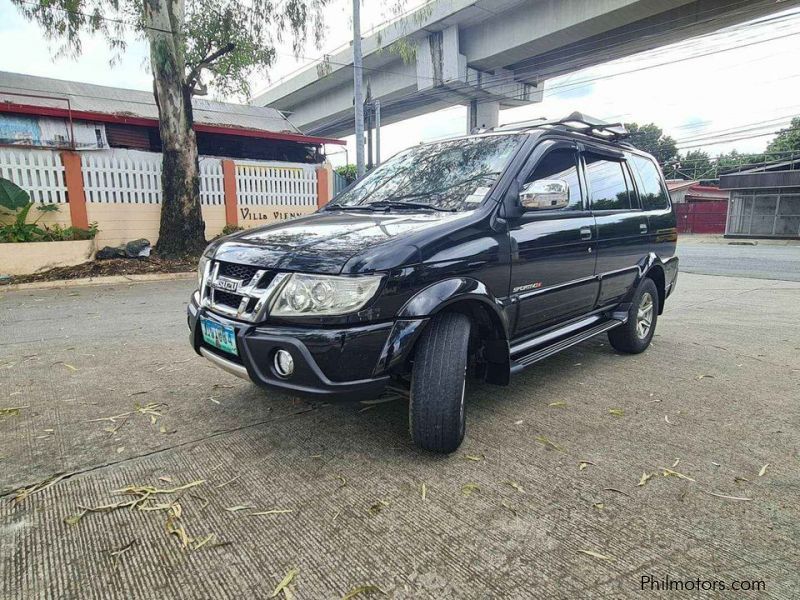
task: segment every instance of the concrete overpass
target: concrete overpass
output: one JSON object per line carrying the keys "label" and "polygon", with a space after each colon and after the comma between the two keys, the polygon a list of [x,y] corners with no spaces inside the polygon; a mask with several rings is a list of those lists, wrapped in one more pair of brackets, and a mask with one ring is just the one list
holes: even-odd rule
{"label": "concrete overpass", "polygon": [[[363,39],[364,79],[373,99],[380,99],[383,125],[457,104],[469,106],[467,130],[474,126],[497,126],[500,109],[541,101],[546,79],[678,41],[789,8],[799,0],[573,0],[435,0]],[[349,46],[309,66],[255,98],[252,103],[286,111],[295,125],[308,134],[339,137],[354,133],[352,51]]]}

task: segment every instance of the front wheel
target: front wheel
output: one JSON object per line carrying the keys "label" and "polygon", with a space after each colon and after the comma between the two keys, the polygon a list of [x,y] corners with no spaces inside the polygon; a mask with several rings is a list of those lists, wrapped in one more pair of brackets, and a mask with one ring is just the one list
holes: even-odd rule
{"label": "front wheel", "polygon": [[608,336],[610,343],[615,349],[622,352],[634,354],[643,352],[649,345],[654,334],[659,310],[659,297],[657,288],[652,279],[644,278],[638,286],[633,298],[626,323],[609,331]]}
{"label": "front wheel", "polygon": [[451,453],[461,445],[465,431],[465,385],[471,323],[466,315],[458,313],[442,313],[433,318],[418,342],[414,357],[409,408],[409,426],[413,443],[423,449],[440,453]]}

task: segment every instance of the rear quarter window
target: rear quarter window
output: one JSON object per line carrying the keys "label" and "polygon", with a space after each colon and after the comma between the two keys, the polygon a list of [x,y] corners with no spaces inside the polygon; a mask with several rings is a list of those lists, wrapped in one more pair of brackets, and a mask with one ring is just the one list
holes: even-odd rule
{"label": "rear quarter window", "polygon": [[668,194],[664,186],[660,172],[656,164],[650,159],[636,155],[627,155],[628,161],[632,168],[633,173],[639,192],[641,204],[644,210],[648,210],[665,209],[669,207],[669,199]]}

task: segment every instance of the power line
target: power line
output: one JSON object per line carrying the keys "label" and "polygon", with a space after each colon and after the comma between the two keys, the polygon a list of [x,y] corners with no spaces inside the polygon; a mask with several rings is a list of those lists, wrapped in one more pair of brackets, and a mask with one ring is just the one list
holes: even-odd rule
{"label": "power line", "polygon": [[[764,123],[751,126],[744,126],[737,128],[733,128],[725,132],[710,132],[706,135],[703,135],[691,138],[676,140],[676,145],[681,146],[691,143],[712,140],[718,140],[723,141],[725,138],[751,132],[754,133],[762,131],[766,128],[773,129],[781,124],[777,123],[771,123],[769,124]],[[792,123],[786,123],[789,125]]]}
{"label": "power line", "polygon": [[769,132],[750,135],[721,140],[717,142],[712,141],[708,141],[693,145],[685,146],[681,149],[687,150],[712,145],[719,145],[732,142],[765,137],[778,134],[782,132],[793,131],[800,131],[800,128],[786,128]]}

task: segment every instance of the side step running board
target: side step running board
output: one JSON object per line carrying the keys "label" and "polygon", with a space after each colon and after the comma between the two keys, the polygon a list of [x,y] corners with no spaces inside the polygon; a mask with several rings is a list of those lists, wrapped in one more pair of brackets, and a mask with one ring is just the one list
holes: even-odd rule
{"label": "side step running board", "polygon": [[511,374],[516,373],[535,363],[551,356],[561,351],[621,325],[626,321],[614,318],[603,321],[597,325],[574,334],[551,344],[535,350],[528,354],[512,360],[511,365]]}

